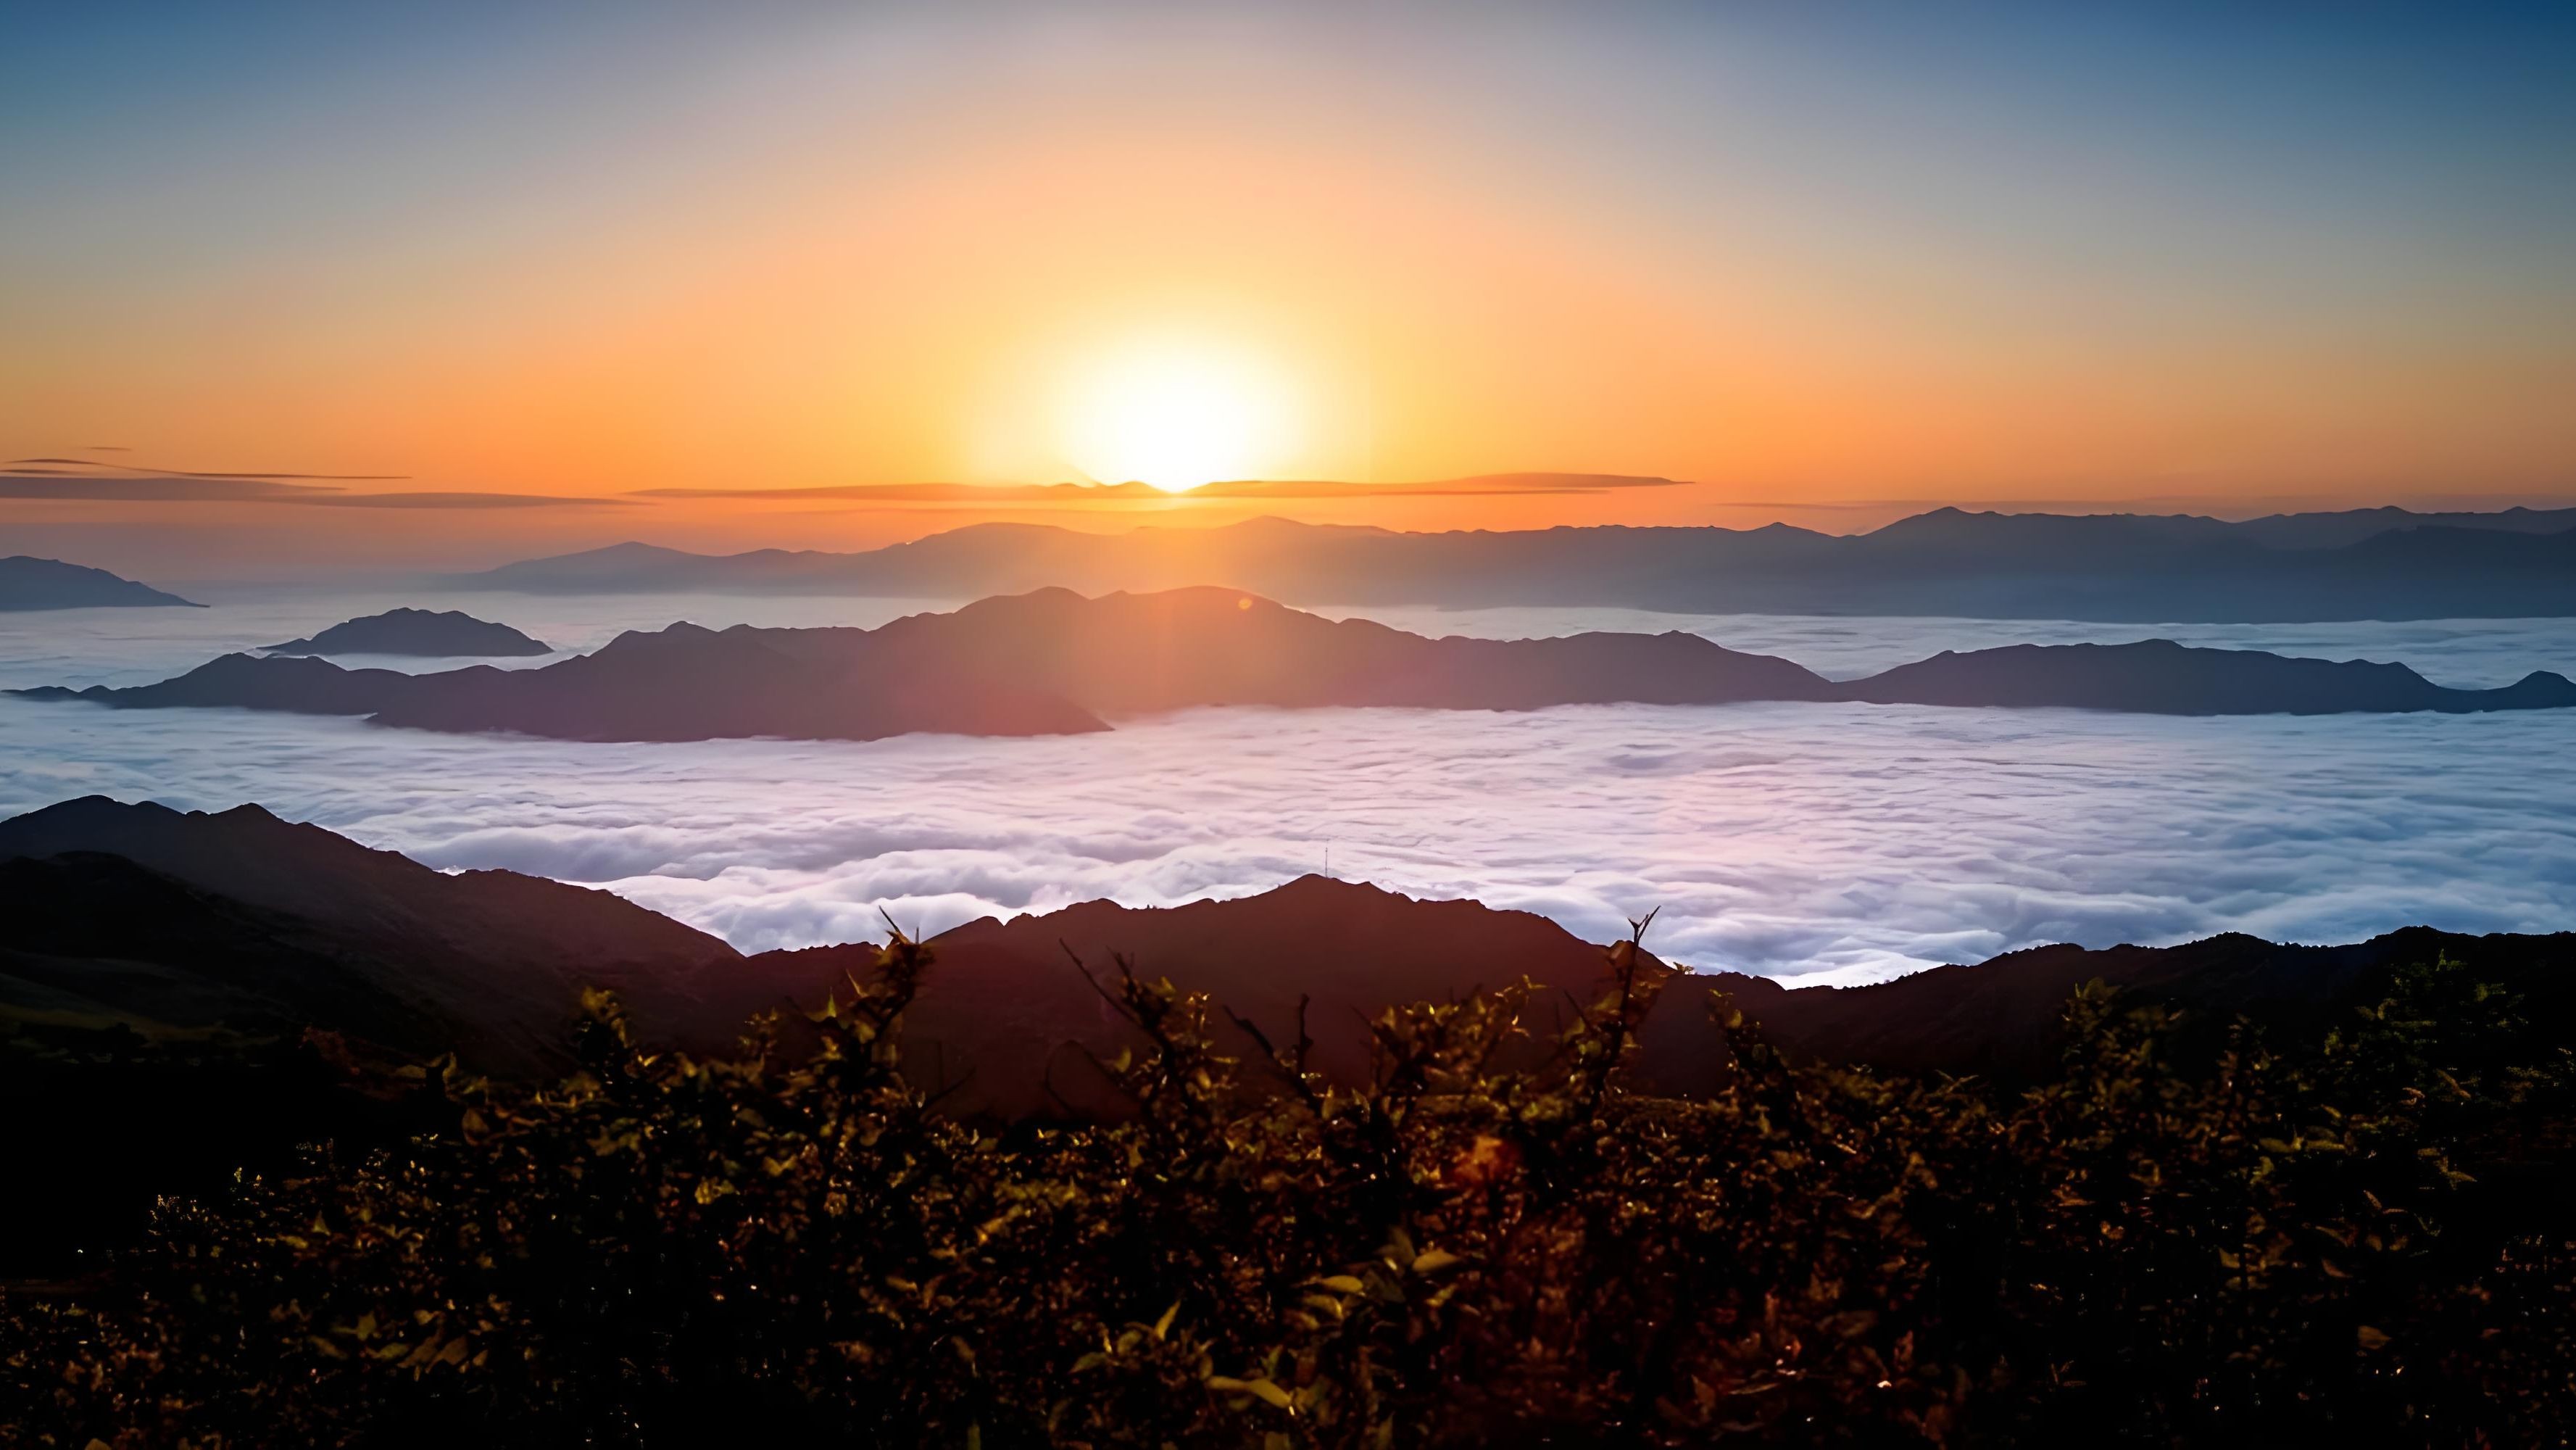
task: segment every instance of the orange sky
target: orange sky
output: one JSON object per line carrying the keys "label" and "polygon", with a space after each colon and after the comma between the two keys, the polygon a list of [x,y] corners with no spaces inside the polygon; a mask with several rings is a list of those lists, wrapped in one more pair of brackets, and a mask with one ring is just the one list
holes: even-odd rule
{"label": "orange sky", "polygon": [[[2180,501],[2199,508],[2565,494],[2576,477],[2576,286],[2547,237],[2443,195],[2442,157],[2373,157],[2377,172],[2339,173],[2309,147],[2196,141],[2152,91],[2072,120],[1986,76],[1910,72],[1875,48],[1672,21],[1381,24],[1246,13],[1228,22],[896,19],[748,19],[722,35],[518,36],[519,70],[491,36],[449,37],[474,70],[380,56],[284,78],[249,65],[163,132],[65,131],[84,170],[38,155],[0,177],[38,221],[0,244],[9,348],[0,353],[0,456],[56,455],[110,443],[160,467],[405,474],[408,487],[614,496],[631,490],[1080,478],[1070,407],[1122,348],[1249,360],[1269,427],[1240,457],[1247,475],[1383,481],[1544,469],[1668,476],[1695,487],[1607,495],[1177,507],[1193,521],[1272,511],[1418,527],[1598,522],[1879,522],[1903,501]],[[402,521],[413,542],[500,530],[511,542],[872,543],[958,521],[958,508],[690,504]],[[12,503],[0,527],[138,523],[134,507]],[[268,514],[199,507],[151,523],[259,532]]]}

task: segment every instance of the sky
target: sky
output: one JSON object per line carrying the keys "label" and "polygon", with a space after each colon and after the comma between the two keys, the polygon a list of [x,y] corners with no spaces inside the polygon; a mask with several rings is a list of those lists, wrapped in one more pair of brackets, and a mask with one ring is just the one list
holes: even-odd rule
{"label": "sky", "polygon": [[[0,545],[62,555],[486,561],[634,536],[687,547],[866,546],[992,516],[1104,526],[1275,513],[1412,528],[1603,522],[1864,527],[1932,503],[2233,513],[2451,499],[2478,506],[2576,496],[2576,10],[2560,5],[894,5],[73,5],[0,1],[0,454],[105,478],[156,469],[367,476],[333,486],[409,497],[387,509],[72,497],[0,498]],[[1652,476],[1683,487],[1279,497],[638,497],[640,492],[1269,478],[1396,484],[1526,470]]]}

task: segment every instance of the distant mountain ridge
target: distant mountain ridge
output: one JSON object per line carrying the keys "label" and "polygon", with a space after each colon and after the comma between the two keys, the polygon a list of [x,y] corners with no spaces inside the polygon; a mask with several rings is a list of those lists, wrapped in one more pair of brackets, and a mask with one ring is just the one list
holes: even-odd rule
{"label": "distant mountain ridge", "polygon": [[54,560],[21,555],[0,558],[0,612],[54,610],[96,607],[204,607],[193,602],[103,570]]}
{"label": "distant mountain ridge", "polygon": [[1233,590],[1197,588],[1087,599],[1062,588],[987,599],[952,612],[911,615],[872,630],[672,627],[624,634],[592,654],[529,670],[476,667],[422,675],[340,667],[315,658],[227,655],[173,679],[141,687],[19,690],[21,697],[129,708],[218,706],[369,717],[380,724],[454,732],[503,731],[591,741],[668,741],[754,737],[866,740],[917,732],[1023,737],[1108,730],[1110,720],[1203,706],[1348,707],[1520,710],[1579,704],[1717,704],[1770,701],[2076,708],[2178,714],[2472,711],[2576,707],[2576,683],[2542,671],[2500,690],[2437,687],[2402,665],[2330,662],[2146,641],[2127,645],[2021,646],[1936,657],[1854,682],[1831,682],[1788,660],[1733,651],[1692,633],[1595,633],[1540,639],[1427,638],[1363,619],[1331,620]]}
{"label": "distant mountain ridge", "polygon": [[1223,584],[1298,604],[1629,607],[1674,612],[2047,618],[2108,622],[2262,622],[2576,615],[2576,509],[2424,514],[2391,509],[2281,515],[2235,523],[2195,516],[2003,514],[1940,509],[1850,537],[1790,527],[1569,527],[1513,532],[1411,533],[1265,518],[1210,529],[1146,527],[1109,535],[1020,523],[979,524],[858,554],[768,549],[714,557],[636,543],[512,564],[447,581],[459,587],[540,593],[701,592],[964,598],[1061,586],[1087,594]]}
{"label": "distant mountain ridge", "polygon": [[376,614],[354,618],[326,628],[315,635],[265,647],[264,653],[275,655],[371,654],[428,657],[525,657],[553,653],[551,646],[507,625],[482,620],[459,611],[435,611],[401,607]]}
{"label": "distant mountain ridge", "polygon": [[2194,648],[2161,639],[2127,644],[2013,645],[1963,653],[1949,651],[1841,686],[1842,698],[1866,702],[2014,708],[2071,707],[2124,712],[2195,715],[2463,712],[2576,706],[2576,686],[2553,672],[2533,671],[2509,687],[2463,691],[2433,684],[2403,664],[2294,658],[2267,652]]}

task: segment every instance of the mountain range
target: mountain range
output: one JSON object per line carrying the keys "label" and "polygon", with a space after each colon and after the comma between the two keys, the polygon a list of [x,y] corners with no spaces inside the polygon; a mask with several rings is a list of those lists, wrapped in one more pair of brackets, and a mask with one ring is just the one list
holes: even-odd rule
{"label": "mountain range", "polygon": [[[585,986],[616,990],[649,1038],[720,1051],[757,1011],[815,1005],[847,979],[873,970],[872,943],[743,954],[720,940],[608,893],[499,869],[445,873],[249,805],[205,813],[91,796],[0,823],[0,1014],[126,1026],[148,1037],[227,1032],[276,1035],[316,1027],[404,1051],[458,1051],[486,1070],[523,1074],[562,1067],[561,1034]],[[1254,896],[1150,909],[1097,901],[1005,920],[982,918],[928,938],[939,964],[908,1022],[924,1078],[969,1082],[959,1106],[1011,1116],[1052,1109],[1047,1084],[1079,1092],[1082,1052],[1115,1053],[1126,1031],[1093,986],[1121,968],[1208,994],[1277,1041],[1294,1040],[1302,1000],[1323,1071],[1349,1079],[1367,1071],[1364,1017],[1403,1002],[1448,1000],[1529,979],[1543,1027],[1566,997],[1586,998],[1605,981],[1604,951],[1543,917],[1462,900],[1418,900],[1366,884],[1309,874]],[[1794,1055],[1901,1070],[2019,1074],[2041,1067],[2069,992],[2093,978],[2163,1002],[2278,1021],[2332,1012],[2384,966],[2446,953],[2495,965],[2553,1001],[2575,999],[2576,935],[2476,937],[2412,928],[2341,947],[2280,945],[2237,933],[2166,948],[2045,946],[1862,987],[1803,988],[1719,969],[1688,981],[1727,992]],[[1648,1023],[1643,1071],[1678,1091],[1722,1048],[1705,1030],[1700,996],[1668,996]]]}
{"label": "mountain range", "polygon": [[[736,1018],[787,998],[749,984],[730,945],[608,893],[502,870],[448,874],[248,805],[212,815],[87,796],[0,822],[0,874],[6,881],[8,999],[16,1006],[182,1029],[271,1030],[320,1022],[393,1047],[442,1049],[460,1044],[459,1024],[474,1024],[470,1050],[487,1067],[524,1069],[548,1061],[566,1005],[586,983],[631,993],[639,1019],[657,1032],[686,1038],[695,1024]],[[175,991],[165,971],[220,943],[221,972],[185,966],[186,986]],[[105,974],[86,964],[104,958],[121,964]],[[728,1028],[700,1046],[728,1042]]]}
{"label": "mountain range", "polygon": [[[52,1189],[10,1198],[9,1224],[47,1226],[25,1242],[52,1244],[131,1225],[151,1199],[328,1134],[353,1143],[404,1128],[404,1109],[352,1071],[383,1054],[456,1053],[472,1068],[524,1077],[568,1070],[567,1029],[584,985],[617,989],[648,1039],[720,1050],[762,1009],[814,1005],[876,959],[866,944],[742,955],[720,940],[605,893],[499,870],[447,874],[248,805],[210,814],[89,796],[0,823],[0,1089],[42,1110],[0,1114],[0,1155]],[[1212,997],[1278,1044],[1311,1030],[1317,1069],[1347,1082],[1370,1070],[1364,1019],[1389,1007],[1535,982],[1525,1024],[1541,1038],[1606,982],[1605,951],[1539,916],[1462,901],[1420,901],[1367,885],[1309,875],[1255,896],[1152,910],[1093,901],[1043,915],[970,922],[929,939],[936,961],[906,1026],[906,1068],[953,1113],[1006,1118],[1114,1111],[1095,1065],[1135,1043],[1093,985],[1127,965]],[[2414,928],[2345,947],[2281,946],[2238,934],[2165,948],[2048,946],[1867,987],[1799,989],[1724,971],[1669,977],[1642,1029],[1635,1071],[1647,1087],[1685,1095],[1707,1087],[1730,1051],[1710,1015],[1708,989],[1723,991],[1791,1055],[1903,1071],[2027,1077],[2053,1062],[2068,993],[2095,978],[2206,1018],[2313,1024],[2367,1000],[2387,968],[2447,953],[2525,995],[2535,1020],[2576,1025],[2576,935],[2467,937]],[[1218,1035],[1238,1055],[1258,1045],[1224,1016]],[[107,1137],[128,1145],[111,1174],[94,1161]]]}
{"label": "mountain range", "polygon": [[1062,585],[1088,594],[1222,584],[1305,605],[1614,606],[1674,612],[2047,618],[2108,622],[2282,622],[2576,615],[2576,509],[2421,514],[2395,508],[2278,515],[2236,523],[2195,516],[2004,514],[1943,508],[1849,537],[1790,527],[1562,527],[1536,531],[1415,533],[1264,518],[1212,529],[1150,527],[1106,535],[1031,524],[985,523],[861,553],[775,550],[709,556],[632,542],[450,578],[453,587],[538,593],[707,592],[966,598]]}
{"label": "mountain range", "polygon": [[193,602],[103,570],[50,559],[19,555],[0,558],[0,612],[52,610],[97,607],[204,607]]}
{"label": "mountain range", "polygon": [[593,741],[661,741],[753,737],[866,740],[919,731],[1018,737],[1108,730],[1109,721],[1199,706],[1364,707],[1512,710],[1599,703],[1690,704],[1784,701],[2076,708],[2178,714],[2476,711],[2576,706],[2576,684],[2544,671],[2497,690],[2437,687],[2403,665],[2312,660],[2148,641],[2124,645],[2022,646],[1940,655],[1855,682],[1832,682],[1784,659],[1732,651],[1692,633],[1595,633],[1540,639],[1427,638],[1363,619],[1332,620],[1229,589],[1193,588],[1087,599],[1064,588],[986,599],[951,612],[912,615],[872,630],[673,627],[623,634],[596,652],[537,669],[470,668],[427,674],[341,667],[315,658],[229,655],[152,686],[16,690],[29,698],[132,708],[219,706],[367,717],[386,725],[459,732],[502,731]]}

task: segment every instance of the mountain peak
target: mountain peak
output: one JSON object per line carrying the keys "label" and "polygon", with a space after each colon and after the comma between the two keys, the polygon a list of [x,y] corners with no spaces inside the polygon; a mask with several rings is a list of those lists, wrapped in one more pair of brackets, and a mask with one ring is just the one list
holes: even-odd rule
{"label": "mountain peak", "polygon": [[306,637],[267,647],[265,652],[272,655],[374,654],[423,657],[523,657],[552,653],[551,647],[509,626],[476,618],[461,611],[435,611],[399,606],[377,614],[353,618]]}
{"label": "mountain peak", "polygon": [[205,607],[101,569],[33,556],[15,555],[0,559],[0,612],[53,610],[99,607]]}

